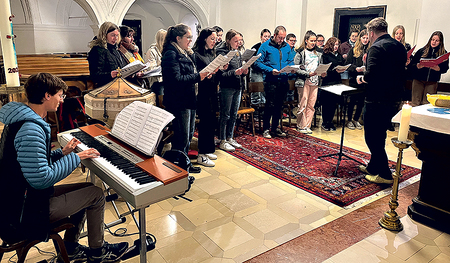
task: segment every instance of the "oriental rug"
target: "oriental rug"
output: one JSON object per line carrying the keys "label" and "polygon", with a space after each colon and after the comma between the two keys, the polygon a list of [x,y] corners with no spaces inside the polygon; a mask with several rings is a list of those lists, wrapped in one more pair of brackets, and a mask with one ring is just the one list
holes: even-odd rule
{"label": "oriental rug", "polygon": [[[339,166],[337,176],[332,176],[337,164],[336,158],[325,158],[319,159],[319,157],[329,154],[338,153],[340,145],[300,133],[293,129],[284,129],[288,136],[284,138],[278,138],[266,139],[260,135],[253,136],[247,131],[239,132],[235,139],[244,147],[230,154],[280,179],[341,207],[349,208],[377,195],[390,193],[391,185],[379,185],[367,181],[364,174],[359,171],[357,167],[359,164],[344,157]],[[421,170],[402,164],[402,171],[401,186],[410,184],[418,180]],[[343,146],[343,153],[366,164],[370,159],[370,154]],[[390,161],[391,170],[395,170],[396,162]]]}

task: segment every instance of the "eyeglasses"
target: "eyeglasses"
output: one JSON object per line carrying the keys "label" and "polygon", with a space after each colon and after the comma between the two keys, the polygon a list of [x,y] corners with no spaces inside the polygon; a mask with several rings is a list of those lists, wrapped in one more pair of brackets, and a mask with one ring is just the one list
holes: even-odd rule
{"label": "eyeglasses", "polygon": [[59,94],[57,95],[61,98],[60,99],[64,100],[66,98],[66,94],[63,94],[59,95]]}

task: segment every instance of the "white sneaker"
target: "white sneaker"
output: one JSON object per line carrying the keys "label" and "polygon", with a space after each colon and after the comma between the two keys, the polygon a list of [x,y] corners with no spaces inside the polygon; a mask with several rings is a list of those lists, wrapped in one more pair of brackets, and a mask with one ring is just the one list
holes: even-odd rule
{"label": "white sneaker", "polygon": [[229,144],[235,148],[239,148],[238,149],[242,148],[242,145],[238,143],[238,142],[231,138],[230,137],[227,141]]}
{"label": "white sneaker", "polygon": [[263,137],[269,139],[271,139],[272,138],[270,134],[270,131],[269,130],[265,130],[263,133]]}
{"label": "white sneaker", "polygon": [[362,130],[363,127],[362,126],[358,121],[353,121],[353,123],[356,128],[357,129]]}
{"label": "white sneaker", "polygon": [[207,155],[203,154],[199,154],[197,160],[197,164],[199,164],[209,167],[214,167],[215,165],[215,163],[209,159]]}
{"label": "white sneaker", "polygon": [[215,145],[219,145],[221,141],[221,140],[216,137],[214,137],[214,143]]}
{"label": "white sneaker", "polygon": [[212,153],[206,153],[208,154],[204,154],[211,160],[216,160],[217,159],[217,155],[216,155]]}
{"label": "white sneaker", "polygon": [[225,151],[235,151],[235,148],[228,143],[227,141],[223,140],[220,143],[219,148]]}
{"label": "white sneaker", "polygon": [[312,130],[309,128],[304,129],[307,131],[307,134],[312,134]]}
{"label": "white sneaker", "polygon": [[297,128],[297,131],[303,134],[308,134],[308,130],[305,128],[306,129]]}

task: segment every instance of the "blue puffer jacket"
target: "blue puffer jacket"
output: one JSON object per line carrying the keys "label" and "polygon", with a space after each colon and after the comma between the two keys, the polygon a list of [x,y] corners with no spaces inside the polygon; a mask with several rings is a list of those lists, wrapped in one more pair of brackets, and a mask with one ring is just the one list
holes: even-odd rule
{"label": "blue puffer jacket", "polygon": [[25,104],[17,102],[11,102],[0,108],[0,121],[6,125],[18,122],[25,121],[15,137],[14,144],[17,154],[17,159],[21,167],[22,172],[26,180],[33,188],[40,189],[44,189],[52,186],[69,175],[79,164],[81,160],[74,152],[64,156],[61,149],[56,150],[51,152],[51,163],[49,166],[47,155],[47,147],[50,140],[50,126],[35,112]]}
{"label": "blue puffer jacket", "polygon": [[277,45],[275,41],[274,43],[273,37],[271,39],[263,43],[258,50],[258,54],[261,53],[261,57],[255,62],[255,66],[259,68],[263,71],[265,76],[263,80],[267,82],[288,81],[288,76],[294,76],[294,74],[290,74],[284,73],[276,76],[272,74],[273,69],[280,70],[288,65],[294,65],[294,61],[295,51],[291,49],[289,45],[285,41],[281,45]]}

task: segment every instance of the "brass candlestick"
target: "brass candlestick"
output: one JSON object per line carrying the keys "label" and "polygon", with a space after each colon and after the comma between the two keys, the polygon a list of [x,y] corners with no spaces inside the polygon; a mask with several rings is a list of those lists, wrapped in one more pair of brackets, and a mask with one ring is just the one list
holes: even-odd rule
{"label": "brass candlestick", "polygon": [[401,176],[401,165],[403,153],[403,150],[406,149],[412,145],[412,141],[408,140],[405,142],[398,140],[398,136],[391,139],[393,143],[399,150],[397,161],[396,169],[393,175],[393,183],[391,197],[389,204],[390,210],[386,211],[383,216],[379,221],[379,225],[384,228],[393,231],[403,231],[403,226],[396,211],[395,210],[398,206],[398,197],[399,179]]}

